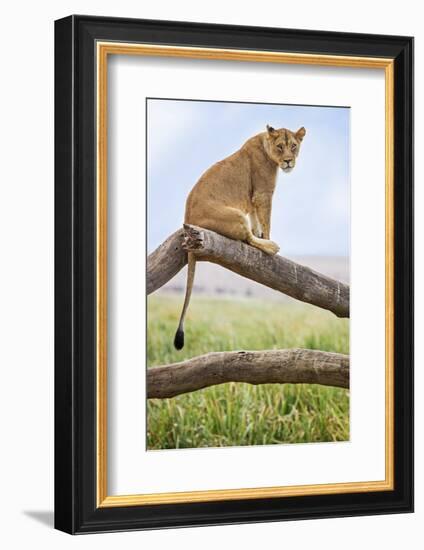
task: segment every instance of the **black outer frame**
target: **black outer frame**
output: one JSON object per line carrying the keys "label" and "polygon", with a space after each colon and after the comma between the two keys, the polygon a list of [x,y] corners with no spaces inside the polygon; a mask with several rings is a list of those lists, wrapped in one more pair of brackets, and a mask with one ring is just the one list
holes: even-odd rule
{"label": "black outer frame", "polygon": [[[73,15],[55,22],[55,527],[71,534],[158,528],[381,514],[413,511],[413,38],[409,37],[339,33],[331,32],[82,16]],[[372,57],[386,57],[395,59],[395,187],[395,438],[395,491],[179,504],[96,508],[96,165],[95,44],[97,40],[309,53]]]}

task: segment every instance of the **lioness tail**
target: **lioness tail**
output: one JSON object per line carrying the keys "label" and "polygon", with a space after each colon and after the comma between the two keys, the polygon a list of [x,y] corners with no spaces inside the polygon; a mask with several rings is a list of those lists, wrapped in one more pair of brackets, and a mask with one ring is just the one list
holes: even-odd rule
{"label": "lioness tail", "polygon": [[184,303],[179,323],[174,339],[174,346],[177,350],[181,350],[184,346],[184,323],[185,317],[188,307],[190,300],[194,279],[196,262],[195,257],[193,253],[188,253],[188,267],[187,278],[186,291]]}

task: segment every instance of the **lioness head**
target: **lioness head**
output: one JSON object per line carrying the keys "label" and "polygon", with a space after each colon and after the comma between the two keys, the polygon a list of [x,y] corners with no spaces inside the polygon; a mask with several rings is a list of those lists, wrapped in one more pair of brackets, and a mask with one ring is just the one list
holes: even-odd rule
{"label": "lioness head", "polygon": [[265,149],[268,155],[284,172],[288,173],[294,168],[299,151],[301,143],[306,133],[304,126],[295,132],[293,132],[285,128],[275,129],[267,124],[267,130],[264,141]]}

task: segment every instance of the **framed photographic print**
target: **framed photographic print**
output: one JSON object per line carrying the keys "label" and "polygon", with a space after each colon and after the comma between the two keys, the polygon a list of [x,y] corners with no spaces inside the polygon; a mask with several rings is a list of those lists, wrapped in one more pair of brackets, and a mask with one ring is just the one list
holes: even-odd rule
{"label": "framed photographic print", "polygon": [[124,530],[405,512],[413,510],[413,84],[413,38],[404,37],[77,16],[70,16],[55,23],[55,527],[72,534]]}

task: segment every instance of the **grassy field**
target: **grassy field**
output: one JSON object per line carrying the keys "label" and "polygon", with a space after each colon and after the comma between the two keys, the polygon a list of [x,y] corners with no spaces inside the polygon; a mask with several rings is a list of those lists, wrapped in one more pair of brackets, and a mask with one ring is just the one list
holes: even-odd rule
{"label": "grassy field", "polygon": [[[255,386],[244,384],[229,383],[168,399],[153,399],[148,401],[147,449],[159,449],[337,441],[349,440],[349,391],[315,385],[280,385],[274,384]],[[173,340],[183,298],[153,294],[148,300],[148,368],[178,361],[212,351],[275,349],[299,347],[349,354],[349,321],[338,319],[332,314],[304,304],[245,300],[192,298],[186,323],[186,346],[178,353],[173,347]]]}

